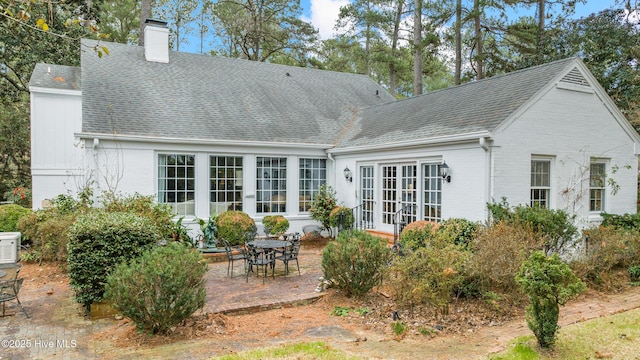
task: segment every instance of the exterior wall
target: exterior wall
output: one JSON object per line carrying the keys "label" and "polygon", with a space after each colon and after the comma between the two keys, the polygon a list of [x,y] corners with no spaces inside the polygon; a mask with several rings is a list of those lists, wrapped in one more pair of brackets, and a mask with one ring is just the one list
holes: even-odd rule
{"label": "exterior wall", "polygon": [[84,180],[84,170],[83,142],[73,136],[80,131],[82,119],[81,108],[81,92],[67,92],[63,94],[51,92],[41,92],[36,89],[32,89],[31,94],[31,165],[33,188],[32,197],[33,209],[41,208],[45,199],[49,199],[59,194],[75,190]]}
{"label": "exterior wall", "polygon": [[[194,229],[199,228],[195,219],[206,219],[210,216],[209,187],[209,155],[243,156],[243,211],[253,217],[257,224],[259,232],[263,232],[261,221],[263,214],[256,213],[256,156],[264,156],[287,157],[287,213],[282,213],[290,222],[290,232],[301,232],[304,225],[317,223],[308,214],[298,212],[298,158],[326,158],[325,152],[320,149],[296,148],[278,148],[263,146],[194,145],[186,144],[154,143],[123,141],[101,140],[96,150],[87,148],[87,158],[93,159],[90,168],[96,182],[97,194],[101,191],[113,191],[124,194],[139,194],[158,196],[158,154],[195,154],[195,216],[186,216],[183,223]],[[329,168],[332,164],[327,160],[328,174],[332,173]],[[328,175],[327,181],[331,181]]]}
{"label": "exterior wall", "polygon": [[[376,205],[375,214],[381,214],[381,166],[388,164],[399,164],[412,163],[417,164],[417,179],[418,191],[422,190],[422,176],[421,165],[425,163],[439,164],[445,161],[450,168],[451,182],[442,184],[442,219],[455,218],[464,218],[475,221],[482,221],[486,219],[486,203],[488,199],[488,177],[489,159],[488,152],[481,147],[478,140],[471,142],[446,146],[425,146],[408,150],[394,150],[369,152],[365,154],[334,155],[336,172],[335,179],[337,197],[345,206],[352,207],[360,204],[360,165],[373,165],[374,170],[375,194]],[[353,182],[347,183],[342,171],[346,166],[353,172]],[[377,229],[384,231],[392,231],[391,227],[382,225],[379,216],[375,219]],[[421,197],[418,193],[417,199],[420,207]]]}
{"label": "exterior wall", "polygon": [[634,154],[634,141],[615,120],[614,116],[604,105],[596,93],[573,91],[553,87],[513,121],[495,134],[492,150],[494,162],[492,199],[499,201],[504,196],[510,205],[530,204],[531,164],[532,156],[541,155],[551,158],[551,195],[550,208],[562,209],[578,216],[578,225],[584,227],[600,220],[599,212],[589,212],[589,167],[591,158],[604,159],[607,163],[607,175],[621,187],[615,196],[611,194],[612,187],[607,185],[605,200],[605,211],[611,213],[636,213],[638,160]]}

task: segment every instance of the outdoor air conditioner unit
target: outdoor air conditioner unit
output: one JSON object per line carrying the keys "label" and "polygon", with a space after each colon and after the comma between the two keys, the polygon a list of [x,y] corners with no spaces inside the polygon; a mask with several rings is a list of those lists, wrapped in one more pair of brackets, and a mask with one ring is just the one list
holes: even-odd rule
{"label": "outdoor air conditioner unit", "polygon": [[13,263],[17,262],[21,239],[21,232],[0,232],[0,263]]}

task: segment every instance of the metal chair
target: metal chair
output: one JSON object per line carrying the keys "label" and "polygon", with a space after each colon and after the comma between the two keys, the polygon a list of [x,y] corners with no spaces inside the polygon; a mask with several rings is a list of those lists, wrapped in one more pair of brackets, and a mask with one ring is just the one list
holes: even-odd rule
{"label": "metal chair", "polygon": [[30,317],[20,302],[18,297],[19,291],[23,283],[24,278],[18,278],[19,271],[20,271],[23,265],[21,264],[16,264],[14,269],[15,273],[13,279],[9,280],[0,281],[0,301],[2,304],[2,316],[5,317],[6,302],[15,300],[28,319]]}
{"label": "metal chair", "polygon": [[277,260],[283,261],[285,268],[285,274],[288,274],[289,272],[288,266],[289,262],[295,260],[298,269],[299,275],[301,275],[299,267],[298,256],[301,245],[301,240],[298,232],[291,237],[288,241],[290,241],[292,245],[289,247],[285,248],[283,253],[275,257],[276,261]]}
{"label": "metal chair", "polygon": [[244,247],[232,247],[226,239],[221,239],[227,256],[228,262],[228,268],[227,275],[233,277],[233,273],[234,263],[236,261],[242,260],[244,265],[245,271],[247,271],[247,254]]}
{"label": "metal chair", "polygon": [[256,274],[257,276],[261,265],[264,269],[263,276],[263,285],[267,274],[267,268],[271,266],[272,272],[272,278],[275,278],[274,272],[275,262],[275,258],[273,252],[269,252],[261,251],[255,247],[247,243],[248,256],[247,257],[247,263],[248,267],[246,273],[246,283],[248,280],[249,272],[253,270],[253,266],[256,266]]}

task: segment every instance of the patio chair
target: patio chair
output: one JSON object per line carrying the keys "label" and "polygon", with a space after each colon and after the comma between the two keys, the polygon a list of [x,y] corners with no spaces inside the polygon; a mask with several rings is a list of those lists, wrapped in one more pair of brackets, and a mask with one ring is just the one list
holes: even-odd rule
{"label": "patio chair", "polygon": [[227,275],[233,277],[234,261],[242,261],[244,265],[245,272],[247,272],[247,254],[245,249],[243,246],[237,247],[232,247],[226,239],[220,238],[221,241],[225,249],[225,252],[227,256],[228,262],[228,268]]}
{"label": "patio chair", "polygon": [[22,264],[15,264],[14,273],[13,279],[8,280],[0,281],[0,301],[2,304],[2,316],[5,317],[6,304],[7,302],[15,300],[28,319],[30,317],[20,302],[18,297],[19,291],[23,283],[24,278],[18,278],[19,271],[22,267]]}
{"label": "patio chair", "polygon": [[298,269],[299,275],[301,275],[299,267],[298,256],[301,244],[300,237],[294,235],[289,241],[293,244],[289,247],[284,249],[284,252],[281,254],[276,256],[275,259],[283,262],[285,266],[285,274],[289,273],[288,263],[295,260]]}
{"label": "patio chair", "polygon": [[247,263],[248,267],[246,273],[246,282],[248,282],[249,272],[251,272],[254,266],[256,266],[256,275],[258,276],[261,265],[264,269],[263,274],[263,285],[267,274],[267,270],[269,266],[272,270],[272,278],[275,278],[274,272],[275,262],[275,258],[273,252],[262,251],[251,245],[247,244],[248,255],[247,258]]}

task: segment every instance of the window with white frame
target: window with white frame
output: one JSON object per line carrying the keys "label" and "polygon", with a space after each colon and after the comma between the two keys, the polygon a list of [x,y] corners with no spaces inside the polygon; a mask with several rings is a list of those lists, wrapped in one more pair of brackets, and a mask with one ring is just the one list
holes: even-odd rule
{"label": "window with white frame", "polygon": [[530,207],[536,207],[549,208],[550,194],[550,175],[551,161],[544,159],[532,159],[531,164],[531,178],[530,201]]}
{"label": "window with white frame", "polygon": [[189,154],[158,154],[158,202],[171,205],[176,215],[186,216],[189,215],[195,215],[195,155]]}
{"label": "window with white frame", "polygon": [[599,161],[595,161],[590,164],[590,184],[589,188],[590,196],[590,211],[604,211],[605,201],[605,189],[606,181],[605,183],[606,171],[606,163]]}
{"label": "window with white frame", "polygon": [[374,179],[374,170],[373,166],[360,166],[360,187],[361,209],[360,219],[367,228],[373,228],[373,223],[374,206],[375,202],[374,193],[375,188]]}
{"label": "window with white frame", "polygon": [[282,213],[286,212],[286,158],[282,157],[256,157],[256,213]]}
{"label": "window with white frame", "polygon": [[423,219],[429,221],[438,222],[442,220],[441,210],[442,202],[442,178],[439,174],[439,164],[423,164]]}
{"label": "window with white frame", "polygon": [[210,167],[209,171],[210,191],[210,210],[211,214],[220,214],[225,211],[230,210],[242,210],[243,196],[243,158],[231,156],[210,156]]}
{"label": "window with white frame", "polygon": [[299,212],[309,212],[313,198],[318,191],[320,186],[326,182],[326,159],[316,159],[300,158],[299,163]]}

